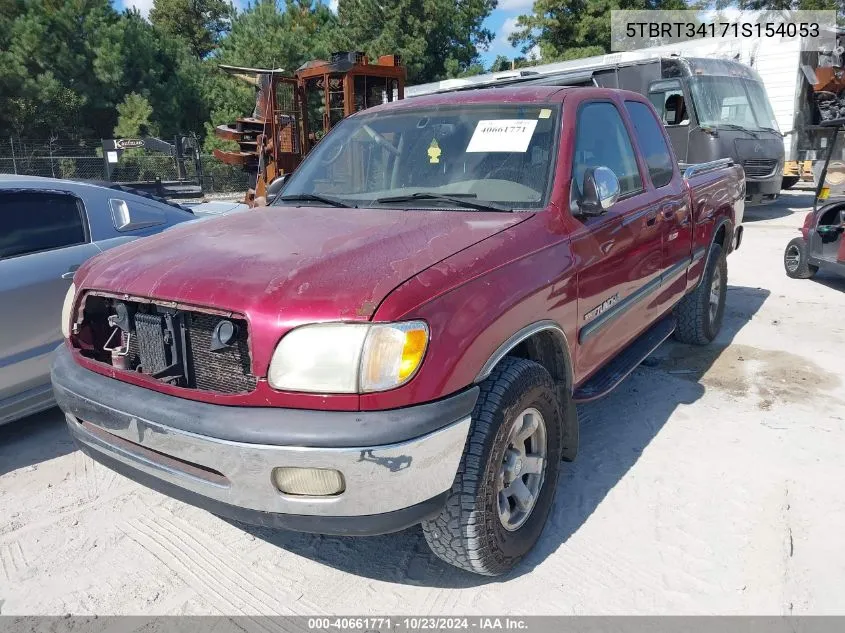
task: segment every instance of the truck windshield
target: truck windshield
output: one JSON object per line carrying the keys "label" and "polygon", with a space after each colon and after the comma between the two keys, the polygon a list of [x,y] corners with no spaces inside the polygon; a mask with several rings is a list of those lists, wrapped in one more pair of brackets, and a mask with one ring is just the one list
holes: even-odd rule
{"label": "truck windshield", "polygon": [[544,104],[470,104],[431,108],[386,110],[362,113],[343,120],[312,150],[284,187],[274,205],[301,204],[333,204],[337,206],[408,208],[463,208],[481,210],[504,210],[542,208],[546,204],[552,170],[556,161],[556,142],[560,107]]}
{"label": "truck windshield", "polygon": [[723,76],[701,76],[690,79],[691,92],[700,126],[734,125],[749,130],[759,130],[763,129],[778,130],[777,124],[762,83],[743,78]]}

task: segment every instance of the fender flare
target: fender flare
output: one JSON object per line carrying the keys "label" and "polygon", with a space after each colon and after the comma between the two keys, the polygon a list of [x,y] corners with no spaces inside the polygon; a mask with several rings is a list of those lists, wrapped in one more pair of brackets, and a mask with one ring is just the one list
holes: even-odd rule
{"label": "fender flare", "polygon": [[547,319],[528,324],[516,332],[503,342],[493,353],[484,364],[474,379],[472,384],[477,384],[487,378],[498,363],[521,343],[538,333],[545,332],[551,332],[559,338],[564,357],[566,387],[571,394],[573,387],[573,368],[570,347],[563,328],[555,321]]}
{"label": "fender flare", "polygon": [[[723,217],[714,224],[714,228],[708,246],[697,250],[698,256],[694,252],[693,259],[693,264],[698,261],[701,257],[705,257],[705,263],[709,258],[711,252],[712,252],[716,237],[719,231],[722,227],[727,225],[726,234],[726,244],[729,248],[733,238],[734,230],[732,219]],[[696,283],[696,289],[700,286],[704,278],[703,270],[700,277]]]}
{"label": "fender flare", "polygon": [[559,391],[559,401],[563,423],[561,430],[562,456],[563,461],[573,461],[577,455],[579,443],[579,424],[577,412],[572,396],[574,388],[574,380],[572,358],[568,340],[562,327],[556,322],[552,320],[541,320],[525,326],[512,335],[497,348],[484,364],[474,380],[475,385],[488,377],[496,365],[521,343],[538,333],[549,332],[558,338],[559,346],[562,350],[563,362],[563,380],[556,380]]}

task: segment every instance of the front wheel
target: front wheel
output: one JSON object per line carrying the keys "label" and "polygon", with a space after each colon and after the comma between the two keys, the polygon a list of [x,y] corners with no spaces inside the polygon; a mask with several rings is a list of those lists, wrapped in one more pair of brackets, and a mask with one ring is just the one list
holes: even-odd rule
{"label": "front wheel", "polygon": [[472,416],[472,423],[462,459],[445,507],[438,516],[422,524],[425,538],[433,552],[444,561],[471,572],[492,576],[503,574],[513,568],[535,544],[541,533],[553,503],[562,453],[562,411],[574,416],[574,407],[561,406],[557,389],[549,373],[539,364],[519,358],[504,358],[484,382]]}
{"label": "front wheel", "polygon": [[784,265],[787,276],[797,279],[806,279],[811,277],[817,272],[818,267],[809,264],[807,245],[803,238],[797,237],[789,242],[784,252]]}
{"label": "front wheel", "polygon": [[720,330],[724,314],[727,285],[727,264],[724,252],[719,244],[712,244],[702,279],[694,291],[683,298],[675,309],[677,324],[674,335],[676,339],[684,343],[702,345],[710,343],[716,336]]}

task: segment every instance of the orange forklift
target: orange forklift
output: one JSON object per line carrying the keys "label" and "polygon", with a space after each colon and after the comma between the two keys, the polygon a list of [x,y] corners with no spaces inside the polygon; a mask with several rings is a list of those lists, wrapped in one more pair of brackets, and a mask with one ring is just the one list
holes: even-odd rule
{"label": "orange forklift", "polygon": [[251,207],[265,205],[268,193],[274,194],[288,176],[299,164],[304,156],[338,121],[356,112],[382,103],[404,98],[406,71],[397,55],[382,56],[373,64],[365,54],[358,52],[340,52],[331,54],[331,61],[315,60],[307,63],[296,70],[293,77],[284,75],[283,69],[271,70],[220,65],[221,70],[256,87],[256,106],[251,116],[238,118],[235,123],[218,126],[215,131],[217,137],[238,143],[238,150],[214,150],[214,156],[225,163],[242,167],[250,176],[250,186],[244,202]]}

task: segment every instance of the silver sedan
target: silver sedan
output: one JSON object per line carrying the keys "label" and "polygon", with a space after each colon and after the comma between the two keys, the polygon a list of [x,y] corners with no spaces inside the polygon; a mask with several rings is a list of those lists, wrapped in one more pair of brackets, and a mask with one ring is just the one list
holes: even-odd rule
{"label": "silver sedan", "polygon": [[105,250],[138,238],[155,234],[177,224],[198,218],[188,208],[154,197],[133,193],[119,187],[110,187],[56,179],[6,175],[0,175],[0,425],[48,408],[54,405],[50,380],[50,355],[61,342],[60,317],[63,300],[76,269],[87,259]]}

